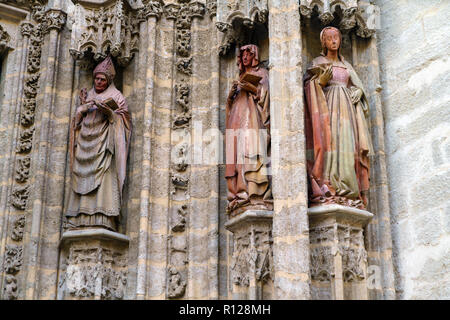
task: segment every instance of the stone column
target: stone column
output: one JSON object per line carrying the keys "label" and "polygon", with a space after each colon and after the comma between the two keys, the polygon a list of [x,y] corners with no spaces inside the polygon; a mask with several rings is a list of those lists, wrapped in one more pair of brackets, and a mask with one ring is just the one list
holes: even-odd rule
{"label": "stone column", "polygon": [[56,79],[60,42],[60,32],[66,21],[66,15],[63,11],[56,9],[50,9],[45,14],[44,22],[46,30],[48,31],[48,52],[46,57],[46,61],[41,64],[46,67],[44,85],[42,89],[43,93],[42,107],[40,111],[41,117],[39,125],[39,135],[36,134],[37,141],[36,146],[37,150],[33,157],[33,172],[35,172],[33,187],[31,218],[31,232],[27,250],[27,282],[26,299],[33,299],[37,298],[38,279],[40,260],[40,244],[42,241],[42,221],[46,207],[47,185],[50,150],[51,145],[49,140],[52,126],[51,120],[54,110]]}
{"label": "stone column", "polygon": [[272,153],[274,210],[273,223],[274,258],[275,278],[274,283],[275,299],[310,299],[308,218],[307,217],[307,193],[304,127],[304,115],[302,76],[301,39],[299,5],[297,0],[269,0],[269,35],[271,118]]}
{"label": "stone column", "polygon": [[[220,210],[219,205],[220,202],[219,197],[219,165],[212,164],[215,168],[209,182],[211,186],[211,197],[212,207],[209,208],[208,238],[208,253],[209,257],[208,262],[209,298],[212,299],[219,299],[219,214]],[[211,111],[210,119],[211,123],[211,129],[220,133],[220,118],[219,120],[220,108],[219,76],[220,68],[220,58],[218,52],[219,43],[218,30],[215,25],[217,20],[216,14],[217,8],[216,0],[212,0],[206,2],[207,12],[211,20],[209,25],[210,39],[209,43],[211,55],[210,70],[210,85],[209,92],[210,100],[209,107]],[[218,152],[216,159],[220,164],[220,147],[224,141],[219,140],[218,143]],[[213,144],[214,140],[209,143]]]}
{"label": "stone column", "polygon": [[141,32],[141,37],[144,33],[147,38],[143,39],[141,38],[139,55],[140,55],[139,63],[142,69],[146,70],[144,81],[145,85],[144,94],[144,99],[140,100],[144,106],[143,116],[142,151],[142,171],[139,210],[139,228],[138,251],[136,299],[145,299],[146,294],[147,274],[148,233],[150,208],[151,160],[151,142],[153,123],[153,117],[155,78],[155,56],[156,52],[157,22],[160,17],[162,11],[161,7],[157,5],[153,6],[151,2],[145,4],[145,11],[146,21],[140,24],[141,30],[146,27],[146,32]]}

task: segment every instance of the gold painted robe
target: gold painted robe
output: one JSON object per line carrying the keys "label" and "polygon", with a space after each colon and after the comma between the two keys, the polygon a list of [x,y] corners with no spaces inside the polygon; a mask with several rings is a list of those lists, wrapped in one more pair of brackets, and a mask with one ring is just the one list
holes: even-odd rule
{"label": "gold painted robe", "polygon": [[[318,74],[312,71],[315,66],[321,64],[332,63],[324,56],[319,56],[313,60],[313,65],[308,70],[305,80],[305,91],[306,107],[305,125],[307,149],[307,167],[309,179],[310,202],[313,204],[318,203],[335,203],[364,208],[366,204],[361,194],[369,189],[369,156],[372,152],[372,146],[367,121],[365,115],[368,111],[367,99],[361,82],[351,65],[342,58],[339,62],[333,62],[333,77],[323,89],[319,83]],[[363,93],[360,101],[354,104],[351,99],[352,91],[361,89]]]}

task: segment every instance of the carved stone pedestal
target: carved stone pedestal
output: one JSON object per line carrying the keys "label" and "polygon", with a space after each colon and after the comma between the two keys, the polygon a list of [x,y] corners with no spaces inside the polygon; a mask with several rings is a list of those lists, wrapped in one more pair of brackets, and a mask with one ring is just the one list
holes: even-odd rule
{"label": "carved stone pedestal", "polygon": [[67,231],[63,233],[60,245],[61,249],[61,266],[58,289],[58,299],[73,300],[104,300],[123,299],[125,294],[127,283],[127,270],[129,238],[124,235],[104,229],[87,229],[85,230]]}
{"label": "carved stone pedestal", "polygon": [[233,284],[233,299],[246,299],[250,300],[271,299],[273,290],[273,276],[272,227],[273,211],[255,210],[249,210],[229,220],[224,226],[233,233],[233,251],[231,267],[231,276]]}
{"label": "carved stone pedestal", "polygon": [[344,300],[360,299],[364,300],[368,298],[367,285],[367,254],[364,244],[363,229],[374,215],[368,211],[337,205],[324,205],[313,207],[308,209],[310,232],[310,251],[311,293],[312,299],[323,300],[323,299]]}

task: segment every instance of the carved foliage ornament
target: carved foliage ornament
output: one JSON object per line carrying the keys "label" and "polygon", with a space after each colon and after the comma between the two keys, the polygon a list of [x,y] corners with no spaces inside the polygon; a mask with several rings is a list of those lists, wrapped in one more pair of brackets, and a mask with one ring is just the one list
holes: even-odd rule
{"label": "carved foliage ornament", "polygon": [[25,224],[25,215],[21,215],[17,217],[16,217],[13,222],[12,225],[11,238],[15,241],[22,241],[24,232]]}
{"label": "carved foliage ornament", "polygon": [[254,274],[256,281],[266,282],[274,278],[272,245],[273,243],[271,231],[258,228],[254,228],[252,231],[236,234],[234,238],[234,245],[231,265],[232,277],[233,283],[240,286],[249,286],[250,278],[251,274]]}
{"label": "carved foliage ornament", "polygon": [[324,26],[328,25],[335,20],[337,13],[337,8],[341,8],[342,16],[339,22],[339,28],[344,31],[348,31],[355,28],[358,36],[365,38],[371,37],[379,27],[379,18],[380,12],[378,7],[374,5],[365,3],[360,3],[356,0],[324,0],[320,1],[310,0],[300,0],[299,10],[301,15],[306,19],[310,19],[315,11],[316,13],[317,11],[319,19]]}
{"label": "carved foliage ornament", "polygon": [[186,282],[182,277],[181,273],[173,266],[169,266],[168,271],[169,278],[168,279],[168,297],[173,299],[174,298],[178,298],[183,296],[185,292],[186,286]]}
{"label": "carved foliage ornament", "polygon": [[23,247],[18,245],[7,245],[6,247],[5,254],[4,267],[4,271],[8,274],[16,275],[21,269],[23,261]]}
{"label": "carved foliage ornament", "polygon": [[3,297],[7,300],[15,300],[18,298],[17,285],[17,280],[15,276],[11,275],[6,275],[5,278],[4,290]]}
{"label": "carved foliage ornament", "polygon": [[[100,248],[93,248],[77,249],[71,248],[69,255],[68,264],[65,275],[59,285],[61,286],[65,283],[67,292],[74,297],[88,298],[100,293],[101,299],[109,300],[116,299],[123,299],[127,283],[126,258],[121,254],[108,249]],[[98,284],[101,284],[101,290],[98,289]]]}
{"label": "carved foliage ornament", "polygon": [[138,51],[139,43],[139,23],[149,16],[154,16],[159,17],[162,11],[161,1],[144,1],[144,7],[138,10],[133,10],[121,0],[117,0],[107,7],[91,8],[78,6],[78,10],[85,13],[76,15],[76,20],[73,26],[72,35],[72,43],[76,46],[69,50],[74,59],[79,60],[85,57],[88,52],[92,53],[95,61],[104,60],[109,53],[115,57],[119,65],[125,66],[129,64],[135,52]]}

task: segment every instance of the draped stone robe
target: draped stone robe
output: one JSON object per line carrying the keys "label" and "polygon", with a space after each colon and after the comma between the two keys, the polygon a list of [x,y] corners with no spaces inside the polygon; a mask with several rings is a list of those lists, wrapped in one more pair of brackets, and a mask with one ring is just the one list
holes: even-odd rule
{"label": "draped stone robe", "polygon": [[66,214],[69,226],[73,228],[86,227],[102,227],[113,230],[117,230],[117,224],[120,212],[122,193],[126,172],[126,165],[131,132],[131,120],[126,101],[120,91],[115,88],[113,83],[104,91],[98,94],[93,87],[88,93],[86,103],[92,100],[97,100],[101,102],[109,98],[113,98],[119,107],[113,112],[113,116],[110,120],[96,107],[91,107],[77,124],[76,117],[72,120],[70,134],[70,150],[71,186]]}
{"label": "draped stone robe", "polygon": [[233,181],[234,190],[228,190],[228,197],[229,203],[227,209],[229,213],[237,214],[250,208],[272,210],[273,206],[270,177],[268,169],[270,165],[270,110],[269,87],[268,71],[260,67],[253,67],[250,72],[262,78],[257,86],[259,97],[255,94],[238,88],[233,101],[228,101],[226,111],[226,163],[225,178]]}
{"label": "draped stone robe", "polygon": [[[306,105],[305,124],[307,151],[307,168],[309,179],[310,205],[321,203],[336,203],[365,209],[365,197],[363,193],[369,189],[369,156],[372,152],[372,146],[365,113],[368,114],[368,102],[361,82],[351,65],[340,56],[340,62],[331,62],[324,55],[315,58],[305,77],[305,93]],[[323,89],[319,82],[319,74],[316,67],[317,65],[333,63],[333,77]],[[351,93],[360,88],[363,94],[359,102],[352,104]]]}

